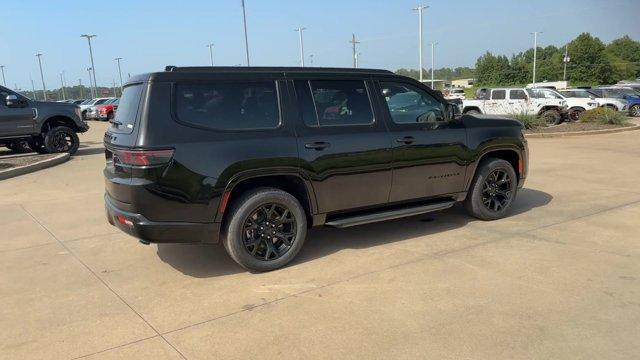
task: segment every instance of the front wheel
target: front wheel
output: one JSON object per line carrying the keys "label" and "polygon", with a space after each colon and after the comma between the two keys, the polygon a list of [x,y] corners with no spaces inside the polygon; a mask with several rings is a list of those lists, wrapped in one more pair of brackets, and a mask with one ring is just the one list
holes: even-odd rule
{"label": "front wheel", "polygon": [[489,158],[484,160],[480,163],[470,189],[464,202],[464,205],[469,214],[482,220],[494,220],[502,218],[507,214],[515,198],[517,190],[517,177],[515,171],[509,162],[501,159]]}
{"label": "front wheel", "polygon": [[568,112],[568,116],[571,121],[578,121],[581,115],[585,110],[582,108],[570,108]]}
{"label": "front wheel", "polygon": [[52,129],[47,132],[44,139],[44,146],[48,153],[59,153],[66,152],[73,155],[79,148],[79,138],[74,130],[65,126],[60,126]]}
{"label": "front wheel", "polygon": [[269,271],[282,267],[288,263],[297,255],[305,240],[307,229],[307,221],[304,209],[296,198],[290,194],[281,190],[273,188],[259,188],[243,194],[231,207],[229,215],[230,216],[223,241],[224,247],[233,260],[245,268],[252,271]]}
{"label": "front wheel", "polygon": [[560,114],[557,110],[547,110],[542,113],[541,116],[544,120],[547,126],[556,125],[560,124],[562,122],[562,118]]}
{"label": "front wheel", "polygon": [[636,104],[631,107],[629,113],[630,111],[631,116],[636,117],[640,117],[640,105]]}

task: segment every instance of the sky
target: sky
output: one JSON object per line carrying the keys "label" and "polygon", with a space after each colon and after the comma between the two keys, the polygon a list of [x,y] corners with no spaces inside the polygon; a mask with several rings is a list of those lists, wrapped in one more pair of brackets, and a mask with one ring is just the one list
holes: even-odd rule
{"label": "sky", "polygon": [[[113,81],[119,82],[115,58],[121,56],[123,77],[140,73],[163,70],[166,65],[205,66],[210,64],[208,43],[214,43],[214,60],[216,65],[246,65],[241,0],[112,0],[108,1],[42,0],[1,1],[0,10],[0,66],[4,64],[7,86],[31,90],[30,76],[39,90],[42,86],[36,55],[40,51],[47,89],[60,88],[60,73],[64,71],[67,84],[88,84],[90,60],[87,42],[80,34],[97,34],[92,41],[97,83],[102,86],[111,86]],[[299,66],[298,26],[306,27],[304,34],[305,65],[310,66],[313,53],[313,66],[352,67],[351,33],[355,33],[358,40],[359,66],[395,70],[399,68],[418,68],[418,16],[414,9],[420,2],[403,0],[324,0],[320,1],[294,0],[245,0],[246,7],[251,66]],[[424,11],[424,68],[431,68],[431,42],[435,42],[435,67],[474,66],[476,59],[486,51],[510,56],[533,46],[532,31],[540,31],[539,46],[553,45],[561,46],[583,32],[589,32],[606,43],[626,34],[640,41],[640,26],[637,21],[640,10],[640,0],[432,0],[421,3],[430,7]]]}

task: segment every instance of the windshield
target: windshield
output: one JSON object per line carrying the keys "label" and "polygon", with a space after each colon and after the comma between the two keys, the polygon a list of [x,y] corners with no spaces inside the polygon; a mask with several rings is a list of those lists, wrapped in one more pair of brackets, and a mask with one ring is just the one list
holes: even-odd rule
{"label": "windshield", "polygon": [[449,92],[452,94],[464,94],[464,90],[460,89],[453,89]]}
{"label": "windshield", "polygon": [[591,94],[586,91],[560,91],[560,93],[566,97],[573,98],[589,98],[593,96],[593,94]]}
{"label": "windshield", "polygon": [[527,90],[529,94],[532,98],[555,99],[563,99],[563,96],[557,92],[553,90],[547,89],[527,89]]}
{"label": "windshield", "polygon": [[399,93],[392,96],[388,99],[388,104],[390,109],[396,109],[418,104],[420,95],[415,92],[408,92],[404,93]]}

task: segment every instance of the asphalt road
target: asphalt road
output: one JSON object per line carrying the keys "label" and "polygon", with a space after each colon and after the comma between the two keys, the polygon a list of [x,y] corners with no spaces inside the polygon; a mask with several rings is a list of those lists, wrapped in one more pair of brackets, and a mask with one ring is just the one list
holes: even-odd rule
{"label": "asphalt road", "polygon": [[0,359],[68,359],[80,357],[113,359],[302,358],[530,359],[534,358],[633,359],[640,353],[640,131],[570,138],[530,139],[531,169],[526,188],[519,193],[512,216],[495,222],[473,221],[458,207],[439,213],[346,229],[314,229],[296,261],[282,270],[254,275],[236,266],[219,246],[145,246],[107,224],[103,211],[103,151],[101,144],[105,124],[93,122],[91,132],[81,135],[82,147],[70,161],[56,167],[0,182]]}

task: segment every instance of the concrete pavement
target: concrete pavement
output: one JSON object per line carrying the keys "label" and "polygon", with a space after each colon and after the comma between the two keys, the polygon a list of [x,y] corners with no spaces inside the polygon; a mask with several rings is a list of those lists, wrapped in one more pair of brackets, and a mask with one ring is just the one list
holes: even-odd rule
{"label": "concrete pavement", "polygon": [[248,274],[228,258],[220,246],[142,245],[107,224],[103,212],[103,153],[101,142],[105,124],[93,122],[91,132],[81,135],[83,147],[69,162],[49,169],[0,182],[0,355],[8,359],[77,358],[103,359],[314,358],[526,359],[535,358],[583,358],[634,359],[640,354],[640,187],[640,131],[583,137],[530,140],[531,168],[526,188],[519,194],[512,217],[493,222],[483,222],[468,218],[460,207],[437,213],[347,229],[314,228],[298,258],[287,268],[264,274]]}

